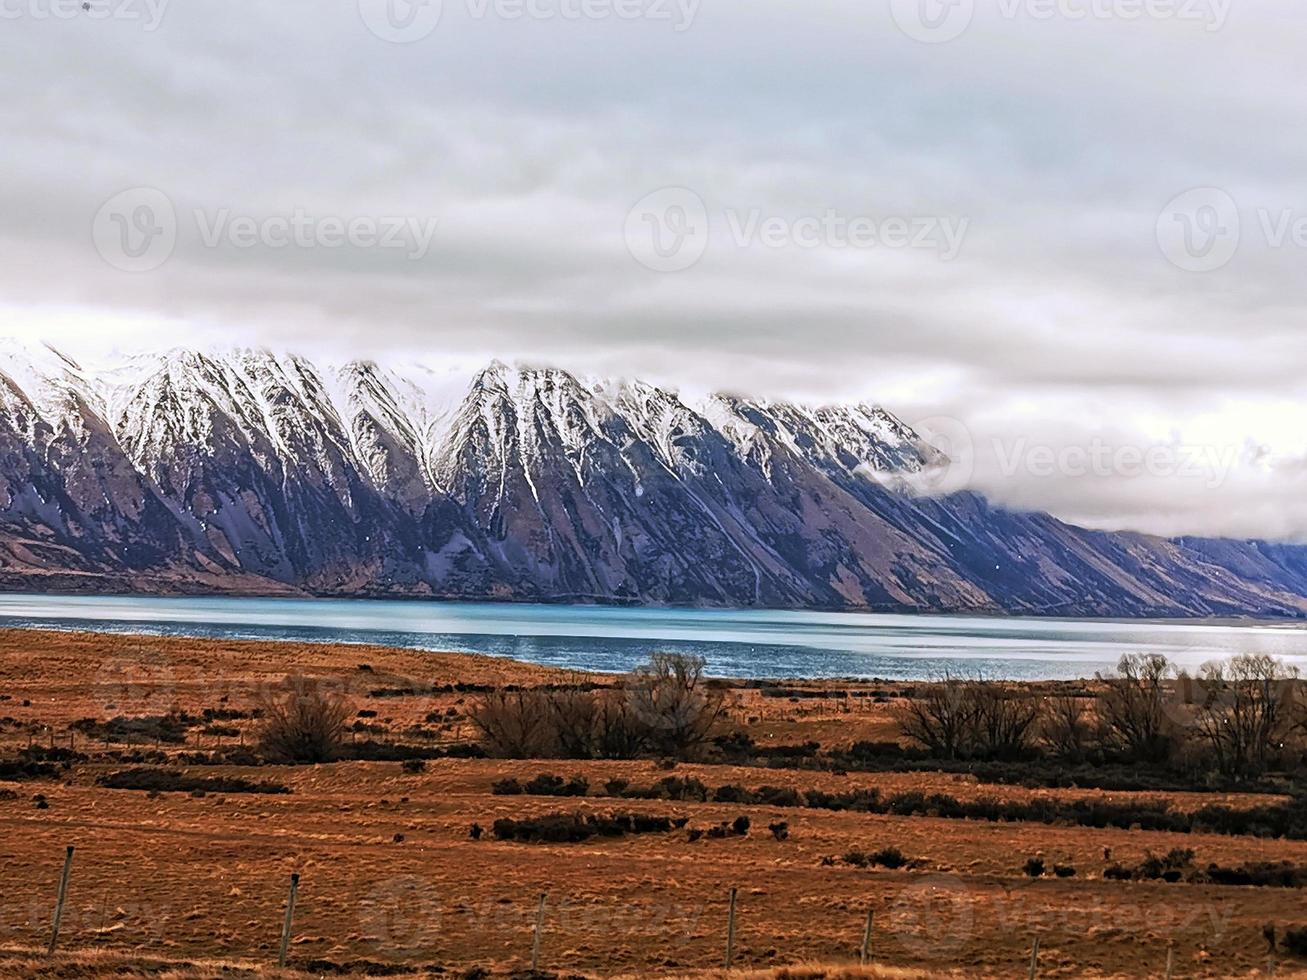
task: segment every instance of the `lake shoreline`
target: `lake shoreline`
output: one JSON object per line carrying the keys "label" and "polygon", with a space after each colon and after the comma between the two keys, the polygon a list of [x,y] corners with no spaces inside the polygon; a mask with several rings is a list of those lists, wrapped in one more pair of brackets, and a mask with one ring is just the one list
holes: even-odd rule
{"label": "lake shoreline", "polygon": [[261,599],[222,597],[72,597],[0,593],[0,626],[107,634],[381,646],[433,652],[452,651],[514,659],[562,669],[621,674],[657,650],[704,656],[713,676],[764,679],[836,679],[925,680],[951,673],[1009,680],[1084,680],[1111,668],[1124,653],[1159,652],[1186,668],[1244,652],[1267,653],[1307,667],[1307,631],[1273,622],[1071,620],[746,610],[639,609],[545,604],[393,603],[388,600]]}

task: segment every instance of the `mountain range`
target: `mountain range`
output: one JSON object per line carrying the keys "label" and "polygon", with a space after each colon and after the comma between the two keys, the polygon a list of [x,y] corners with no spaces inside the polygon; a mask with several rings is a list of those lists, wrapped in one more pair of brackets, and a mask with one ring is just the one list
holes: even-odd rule
{"label": "mountain range", "polygon": [[1307,616],[1307,547],[1254,541],[1179,539],[1081,529],[1044,514],[1007,511],[973,492],[922,493],[921,479],[948,465],[943,454],[884,408],[862,404],[818,406],[717,395],[694,401],[643,382],[582,379],[560,369],[492,364],[468,375],[358,361],[331,365],[269,350],[186,351],[124,357],[92,370],[52,348],[0,345],[0,589],[27,591],[298,594],[1102,616]]}

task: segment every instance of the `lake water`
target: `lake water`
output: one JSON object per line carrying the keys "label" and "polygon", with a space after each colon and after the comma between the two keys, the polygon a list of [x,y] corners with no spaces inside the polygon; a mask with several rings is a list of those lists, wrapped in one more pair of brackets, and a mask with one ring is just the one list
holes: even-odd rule
{"label": "lake water", "polygon": [[1110,667],[1126,652],[1160,652],[1186,667],[1244,652],[1269,653],[1307,669],[1307,630],[1288,624],[1238,624],[924,616],[792,611],[655,609],[422,601],[233,598],[85,597],[0,594],[0,626],[90,630],[151,635],[363,643],[508,656],[545,665],[601,671],[627,671],[654,650],[702,654],[714,675],[759,678],[837,677],[920,679],[951,672],[1011,679],[1085,678]]}

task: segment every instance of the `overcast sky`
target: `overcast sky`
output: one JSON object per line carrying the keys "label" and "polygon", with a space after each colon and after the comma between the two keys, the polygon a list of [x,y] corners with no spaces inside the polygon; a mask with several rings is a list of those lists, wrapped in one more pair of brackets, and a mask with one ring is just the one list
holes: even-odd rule
{"label": "overcast sky", "polygon": [[0,311],[12,335],[53,340],[78,351],[257,342],[317,355],[544,361],[583,372],[805,400],[866,399],[967,446],[969,482],[1000,500],[1100,527],[1307,539],[1307,334],[1306,7],[1298,0],[804,0],[445,0],[412,7],[407,0],[91,0],[0,0]]}

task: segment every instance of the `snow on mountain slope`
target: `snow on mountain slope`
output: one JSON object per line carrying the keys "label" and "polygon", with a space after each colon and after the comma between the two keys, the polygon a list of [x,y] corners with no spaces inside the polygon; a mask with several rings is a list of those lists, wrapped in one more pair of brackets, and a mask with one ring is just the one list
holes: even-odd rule
{"label": "snow on mountain slope", "polygon": [[890,412],[866,404],[818,406],[717,395],[696,404],[646,382],[583,379],[556,368],[494,364],[470,373],[359,360],[329,365],[270,350],[180,350],[128,357],[91,368],[50,349],[0,345],[0,584],[17,586],[54,575],[69,588],[198,588],[378,595],[421,595],[891,609],[952,609],[1096,615],[1305,614],[1306,550],[1244,542],[1179,541],[1082,531],[1044,515],[1006,512],[967,492],[937,499],[896,492],[871,474],[917,473],[939,454]]}

